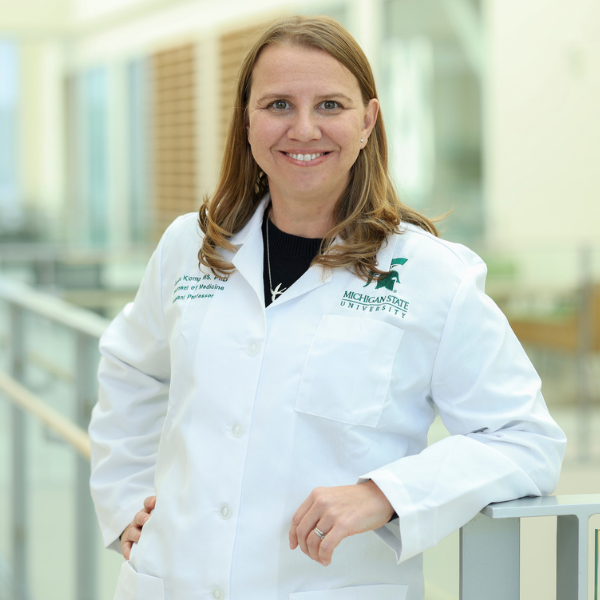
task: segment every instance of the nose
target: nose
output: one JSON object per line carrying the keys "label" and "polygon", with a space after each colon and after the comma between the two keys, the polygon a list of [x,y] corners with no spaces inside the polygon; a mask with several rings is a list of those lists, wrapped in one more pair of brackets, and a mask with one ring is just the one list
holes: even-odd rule
{"label": "nose", "polygon": [[300,141],[309,141],[321,139],[321,130],[317,120],[317,116],[309,109],[305,109],[303,110],[298,110],[291,122],[287,133],[288,139]]}

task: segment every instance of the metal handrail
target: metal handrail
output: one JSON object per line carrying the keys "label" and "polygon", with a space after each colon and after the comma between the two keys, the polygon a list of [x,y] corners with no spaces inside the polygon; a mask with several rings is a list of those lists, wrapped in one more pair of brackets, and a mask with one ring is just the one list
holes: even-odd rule
{"label": "metal handrail", "polygon": [[23,284],[0,277],[0,299],[22,308],[37,315],[64,326],[76,332],[98,339],[102,334],[108,325],[109,321],[91,312],[68,303],[49,294],[37,291]]}
{"label": "metal handrail", "polygon": [[52,430],[77,451],[86,460],[90,461],[90,440],[88,434],[81,428],[55,410],[48,406],[45,402],[25,388],[14,379],[0,371],[0,392],[4,393],[15,405],[28,412]]}
{"label": "metal handrail", "polygon": [[73,263],[94,264],[108,264],[112,262],[121,262],[125,259],[141,259],[145,263],[156,245],[151,242],[133,245],[112,246],[105,248],[94,248],[86,246],[77,246],[48,243],[36,243],[26,242],[24,243],[0,243],[0,264],[5,264],[29,262],[38,262],[61,261]]}
{"label": "metal handrail", "polygon": [[[70,371],[58,365],[50,359],[49,359],[41,353],[34,350],[32,351],[28,351],[26,357],[28,362],[38,367],[56,379],[58,379],[68,383],[73,383],[75,377]],[[0,334],[0,348],[9,346],[7,337]]]}
{"label": "metal handrail", "polygon": [[557,520],[556,555],[556,600],[588,600],[588,526],[590,517],[600,513],[600,494],[586,494],[537,497],[530,497],[489,505],[460,530],[460,600],[479,600],[484,597],[488,600],[518,600],[520,596],[520,518],[555,516]]}
{"label": "metal handrail", "polygon": [[[63,301],[49,294],[40,292],[25,285],[0,277],[0,300],[8,305],[9,314],[8,373],[0,374],[0,390],[10,398],[12,403],[12,476],[11,487],[12,505],[11,518],[12,540],[12,595],[15,600],[29,600],[31,581],[29,574],[29,545],[30,531],[28,503],[30,497],[27,459],[28,429],[26,425],[26,412],[31,413],[76,448],[79,454],[76,464],[75,491],[75,525],[77,552],[75,592],[78,600],[96,600],[98,595],[97,576],[97,548],[98,528],[89,491],[90,461],[90,445],[85,429],[88,425],[92,409],[96,401],[96,374],[98,358],[98,340],[110,322],[97,315]],[[28,356],[25,340],[27,332],[25,314],[32,314],[64,327],[73,334],[76,347],[74,355],[75,363],[73,368],[76,410],[75,422],[70,421],[49,407],[24,386]]]}

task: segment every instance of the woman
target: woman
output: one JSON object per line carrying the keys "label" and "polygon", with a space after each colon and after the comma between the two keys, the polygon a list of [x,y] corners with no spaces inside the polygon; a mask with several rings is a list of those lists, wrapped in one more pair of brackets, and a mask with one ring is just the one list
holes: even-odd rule
{"label": "woman", "polygon": [[[233,119],[217,192],[200,210],[199,228],[194,215],[181,216],[169,227],[152,258],[136,299],[109,327],[101,342],[100,397],[90,428],[93,445],[92,490],[105,542],[129,558],[122,568],[115,599],[184,600],[200,598],[256,600],[423,599],[421,552],[470,520],[486,503],[551,492],[556,484],[565,444],[565,436],[547,413],[537,375],[499,310],[484,293],[485,264],[465,247],[438,240],[433,223],[399,202],[388,177],[385,133],[372,74],[364,54],[347,32],[332,19],[296,17],[279,21],[263,34],[242,65]],[[452,436],[427,448],[427,432],[437,409]]]}

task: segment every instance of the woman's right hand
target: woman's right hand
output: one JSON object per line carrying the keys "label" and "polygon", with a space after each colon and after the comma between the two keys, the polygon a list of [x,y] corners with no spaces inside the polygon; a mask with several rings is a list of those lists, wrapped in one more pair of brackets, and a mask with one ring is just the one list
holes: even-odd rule
{"label": "woman's right hand", "polygon": [[156,496],[150,496],[144,500],[144,508],[137,513],[136,514],[131,524],[126,528],[121,536],[121,548],[124,559],[129,560],[131,550],[133,543],[137,543],[141,536],[142,528],[150,517],[151,512],[154,510],[156,502]]}

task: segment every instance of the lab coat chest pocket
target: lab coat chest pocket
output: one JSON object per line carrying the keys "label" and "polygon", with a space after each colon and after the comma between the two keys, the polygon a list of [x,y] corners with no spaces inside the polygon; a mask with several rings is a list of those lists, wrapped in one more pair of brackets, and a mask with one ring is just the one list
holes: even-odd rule
{"label": "lab coat chest pocket", "polygon": [[388,323],[372,319],[352,318],[335,315],[324,315],[313,338],[305,364],[296,402],[296,411],[345,423],[375,427],[381,414],[391,378],[393,365],[404,331]]}
{"label": "lab coat chest pocket", "polygon": [[289,595],[289,600],[405,600],[408,590],[408,585],[378,584],[380,585],[368,585],[352,586],[330,590],[293,593]]}
{"label": "lab coat chest pocket", "polygon": [[164,594],[163,581],[158,578],[138,573],[134,570],[129,561],[126,561],[122,566],[118,580],[115,595],[113,600],[164,600]]}

